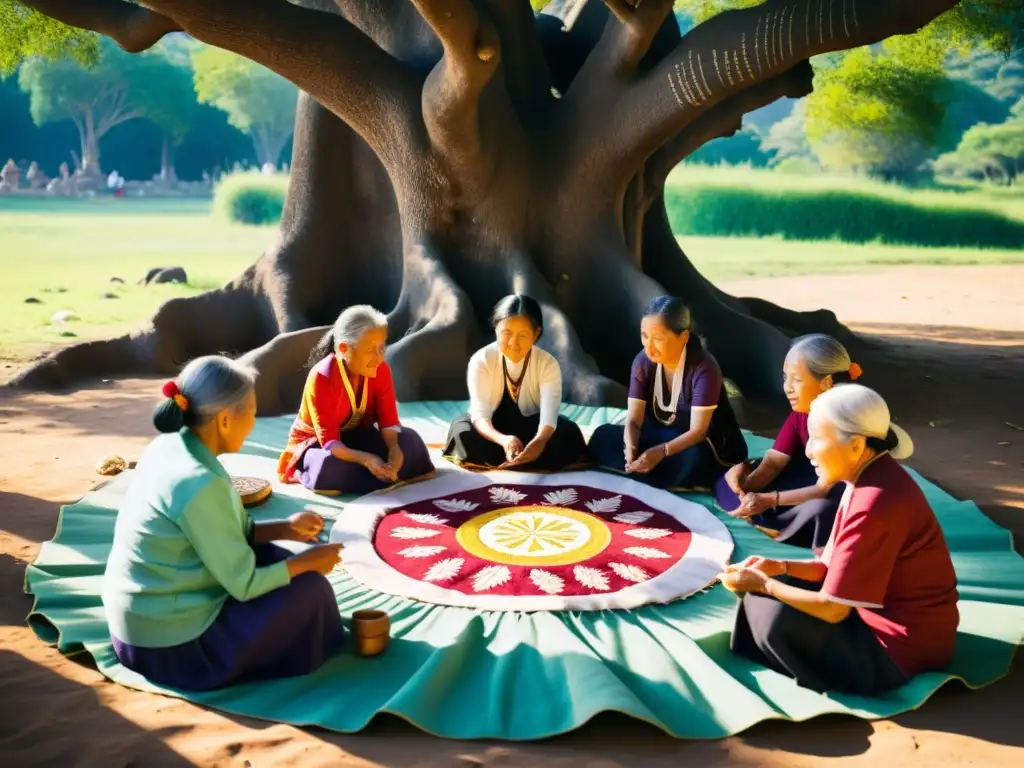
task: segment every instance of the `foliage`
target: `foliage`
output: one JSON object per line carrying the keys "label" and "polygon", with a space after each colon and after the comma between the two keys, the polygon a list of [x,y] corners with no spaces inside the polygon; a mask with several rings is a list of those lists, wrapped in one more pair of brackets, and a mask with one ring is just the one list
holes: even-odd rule
{"label": "foliage", "polygon": [[0,0],[0,77],[13,73],[23,61],[33,57],[41,57],[52,60],[71,57],[82,64],[93,64],[99,59],[99,38],[94,34],[71,28],[31,9],[13,0]]}
{"label": "foliage", "polygon": [[775,165],[784,163],[790,160],[799,159],[817,165],[806,135],[806,118],[807,100],[800,100],[794,107],[790,115],[771,126],[762,142],[762,149],[771,155],[771,164]]}
{"label": "foliage", "polygon": [[707,165],[749,165],[753,167],[766,167],[771,157],[763,150],[761,136],[757,131],[749,127],[745,127],[732,137],[722,138],[710,141],[688,157],[686,162]]}
{"label": "foliage", "polygon": [[948,175],[997,179],[1011,185],[1016,182],[1020,173],[1024,171],[1024,119],[1015,118],[998,125],[977,125],[968,130],[955,151],[942,156],[935,163],[936,172]]}
{"label": "foliage", "polygon": [[683,166],[671,175],[664,194],[673,230],[678,234],[728,236],[779,236],[795,240],[840,240],[853,243],[879,242],[934,247],[978,247],[1011,249],[1024,247],[1024,210],[995,204],[987,198],[946,192],[916,190],[912,192],[893,185],[819,173],[794,176],[765,171],[714,168],[702,172],[697,166]]}
{"label": "foliage", "polygon": [[210,104],[224,111],[232,125],[252,136],[260,162],[277,163],[279,153],[293,130],[298,93],[294,85],[280,76],[249,60],[226,51],[203,46],[193,54],[192,59],[195,72],[195,86],[200,102]]}
{"label": "foliage", "polygon": [[214,195],[214,213],[228,222],[250,225],[262,225],[278,223],[283,210],[287,189],[287,177],[283,175],[268,175],[258,172],[242,172],[225,175],[218,183]]}

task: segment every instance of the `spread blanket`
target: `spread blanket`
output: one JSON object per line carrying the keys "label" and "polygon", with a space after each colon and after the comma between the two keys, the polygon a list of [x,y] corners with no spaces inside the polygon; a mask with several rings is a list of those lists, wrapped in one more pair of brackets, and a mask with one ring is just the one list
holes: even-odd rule
{"label": "spread blanket", "polygon": [[[26,588],[36,599],[28,621],[38,635],[66,653],[89,652],[104,675],[123,685],[174,695],[234,714],[348,732],[361,730],[377,713],[390,712],[429,732],[451,738],[537,739],[575,729],[602,711],[616,711],[653,724],[680,738],[716,738],[734,734],[766,719],[803,720],[832,712],[873,719],[917,708],[941,685],[955,677],[976,688],[1006,675],[1017,646],[1024,640],[1024,561],[1013,550],[1010,534],[990,521],[972,503],[958,501],[915,474],[937,514],[953,554],[959,580],[961,621],[956,656],[948,672],[922,675],[880,699],[820,694],[796,686],[792,680],[730,654],[727,644],[737,598],[720,586],[702,590],[704,572],[699,566],[677,591],[686,598],[666,603],[669,592],[609,606],[578,606],[572,600],[604,592],[602,580],[552,556],[544,575],[520,574],[528,600],[553,599],[554,611],[533,603],[520,608],[476,602],[481,593],[502,600],[504,573],[444,583],[417,578],[412,583],[440,586],[436,594],[420,594],[377,583],[393,595],[375,590],[354,551],[353,574],[340,570],[331,576],[343,618],[364,607],[385,610],[392,618],[392,644],[383,656],[364,660],[345,651],[311,676],[188,695],[154,686],[118,664],[110,645],[100,599],[100,582],[120,501],[132,477],[128,471],[62,510],[56,534],[26,572]],[[705,508],[714,551],[710,557],[738,560],[753,554],[781,557],[804,555],[715,510],[710,497],[690,493],[684,498]],[[643,592],[639,570],[652,577],[672,570],[693,543],[656,546],[642,535],[632,547],[634,558],[582,565],[604,573],[609,585]],[[242,453],[222,459],[231,473],[274,479],[277,455],[285,441],[291,418],[261,419]],[[281,517],[310,504],[334,519],[353,499],[321,497],[275,482],[273,497],[253,513],[257,519]],[[402,420],[434,445],[443,441],[447,423],[466,408],[464,403],[408,403],[401,408]],[[498,525],[485,530],[488,520],[467,528],[466,551],[531,548]],[[562,412],[589,431],[602,423],[623,420],[623,411],[566,405]],[[692,531],[703,526],[704,515],[672,518],[645,530]],[[406,540],[401,548],[375,547],[381,559],[396,559],[402,549],[434,547],[429,538]],[[638,517],[614,520],[621,510],[604,509],[613,536],[637,527]],[[437,457],[438,486],[468,476]],[[392,573],[422,577],[444,557],[422,567],[403,564]],[[565,535],[584,536],[573,514],[561,512]],[[419,509],[410,527],[432,528],[425,515],[444,515]],[[770,442],[748,435],[753,456],[763,451]],[[601,501],[611,494],[586,494],[578,482],[579,501]],[[346,517],[334,537],[354,535]],[[525,517],[505,519],[511,525],[535,525]],[[517,568],[515,553],[507,555],[510,574]],[[578,507],[562,494],[561,509]],[[531,477],[534,486],[558,481]],[[657,548],[673,558],[650,557]],[[963,693],[963,707],[970,707],[970,692]],[[449,505],[453,517],[467,510]],[[550,535],[537,546],[554,546]],[[451,562],[434,573],[452,572]],[[551,527],[545,517],[534,524]]]}

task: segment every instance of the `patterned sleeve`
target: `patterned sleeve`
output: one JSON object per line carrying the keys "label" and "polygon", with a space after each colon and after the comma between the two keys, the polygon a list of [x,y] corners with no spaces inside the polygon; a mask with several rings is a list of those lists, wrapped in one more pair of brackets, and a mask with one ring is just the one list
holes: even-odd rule
{"label": "patterned sleeve", "polygon": [[392,374],[391,370],[387,363],[382,363],[374,381],[374,386],[376,401],[376,412],[378,428],[382,430],[391,429],[400,429],[400,423]]}
{"label": "patterned sleeve", "polygon": [[642,351],[634,360],[631,369],[631,373],[628,392],[628,399],[646,401],[648,397],[649,387],[649,375],[651,366],[647,362],[646,354]]}

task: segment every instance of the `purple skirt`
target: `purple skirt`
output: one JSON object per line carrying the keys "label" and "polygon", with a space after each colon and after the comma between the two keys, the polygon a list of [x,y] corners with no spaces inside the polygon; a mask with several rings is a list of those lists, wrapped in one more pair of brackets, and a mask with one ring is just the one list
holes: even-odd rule
{"label": "purple skirt", "polygon": [[[375,477],[364,467],[356,463],[341,461],[329,451],[321,448],[308,448],[298,462],[298,476],[303,486],[310,490],[352,494],[364,494],[384,488],[388,485]],[[427,448],[421,437],[413,430],[404,426],[398,434],[398,443],[404,455],[404,462],[398,474],[398,482],[407,481],[434,471],[434,467]],[[372,426],[357,428],[342,434],[343,442],[349,449],[373,454],[386,461],[387,447],[379,430]]]}
{"label": "purple skirt", "polygon": [[[326,577],[315,573],[305,573],[293,579],[288,585],[246,602],[228,598],[214,622],[197,639],[170,647],[152,648],[133,646],[112,637],[114,651],[121,664],[156,684],[187,691],[212,690],[252,681],[305,675],[317,669],[342,646],[343,628],[334,591]],[[293,553],[271,543],[254,546],[258,568],[289,558]]]}

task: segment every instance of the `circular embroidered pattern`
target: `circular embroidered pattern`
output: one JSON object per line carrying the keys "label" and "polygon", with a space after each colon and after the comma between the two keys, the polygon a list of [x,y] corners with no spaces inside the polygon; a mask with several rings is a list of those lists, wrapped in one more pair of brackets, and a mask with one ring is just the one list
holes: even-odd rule
{"label": "circular embroidered pattern", "polygon": [[431,602],[499,610],[598,610],[674,600],[705,588],[727,563],[733,544],[723,524],[704,507],[624,478],[591,471],[542,476],[502,473],[467,475],[461,473],[365,497],[340,515],[331,537],[344,543],[343,565],[353,576],[378,590]]}

